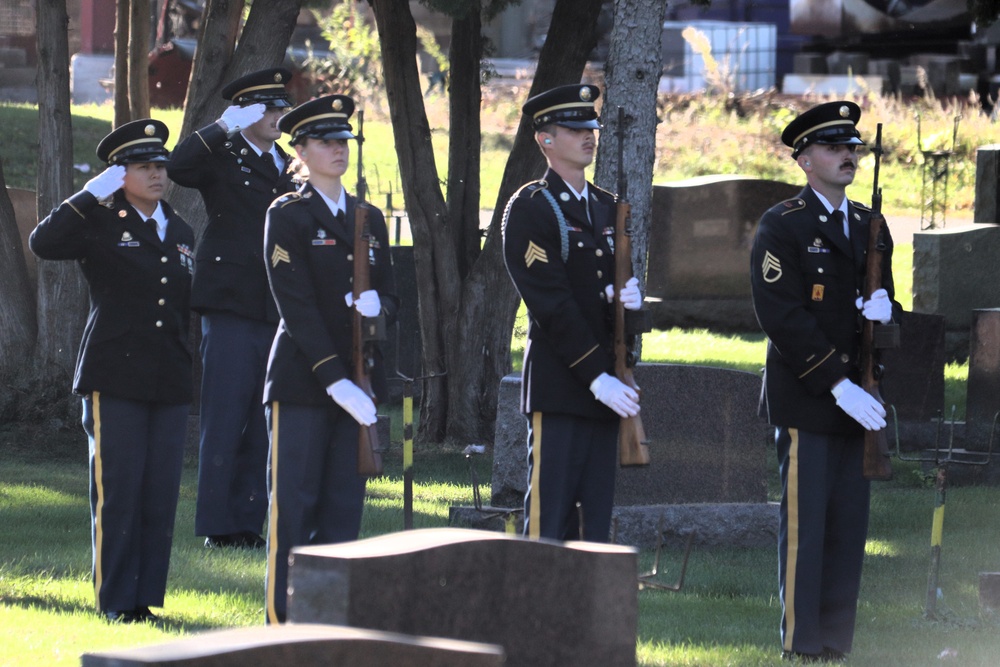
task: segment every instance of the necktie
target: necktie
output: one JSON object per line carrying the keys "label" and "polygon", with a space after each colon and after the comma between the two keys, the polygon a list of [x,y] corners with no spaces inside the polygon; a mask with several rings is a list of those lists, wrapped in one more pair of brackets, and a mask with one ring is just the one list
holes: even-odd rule
{"label": "necktie", "polygon": [[834,211],[833,214],[834,221],[839,225],[843,232],[845,236],[849,238],[849,229],[846,223],[844,215],[842,211],[838,209],[839,210]]}
{"label": "necktie", "polygon": [[159,239],[159,235],[158,226],[156,220],[152,218],[145,219],[145,224],[150,231]]}
{"label": "necktie", "polygon": [[278,178],[278,171],[274,159],[273,154],[269,152],[264,152],[260,155],[265,165],[265,169],[266,173],[273,178]]}

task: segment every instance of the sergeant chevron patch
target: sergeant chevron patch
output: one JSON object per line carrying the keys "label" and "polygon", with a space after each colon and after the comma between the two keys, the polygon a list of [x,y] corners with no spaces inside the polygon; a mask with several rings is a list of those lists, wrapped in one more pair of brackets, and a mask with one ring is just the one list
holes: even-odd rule
{"label": "sergeant chevron patch", "polygon": [[782,272],[780,261],[768,251],[766,251],[762,266],[762,276],[765,282],[769,283],[773,283],[780,279]]}
{"label": "sergeant chevron patch", "polygon": [[282,246],[276,244],[271,257],[272,267],[276,267],[281,262],[290,263],[290,257],[287,251],[280,247]]}
{"label": "sergeant chevron patch", "polygon": [[532,241],[530,241],[525,256],[526,267],[530,268],[531,266],[536,260],[540,262],[547,263],[548,261],[546,251]]}

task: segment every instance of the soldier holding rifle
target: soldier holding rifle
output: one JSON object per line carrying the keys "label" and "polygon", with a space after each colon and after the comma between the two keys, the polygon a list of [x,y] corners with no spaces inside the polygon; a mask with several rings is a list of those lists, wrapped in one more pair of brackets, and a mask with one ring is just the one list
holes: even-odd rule
{"label": "soldier holding rifle", "polygon": [[[398,309],[385,220],[379,209],[367,206],[369,234],[365,247],[355,247],[355,215],[359,200],[346,193],[341,181],[351,158],[348,140],[356,137],[349,122],[355,105],[349,96],[328,95],[300,105],[279,120],[279,128],[288,134],[308,179],[298,190],[274,201],[267,214],[264,248],[270,285],[281,317],[269,359],[264,393],[270,438],[270,513],[267,542],[266,610],[268,623],[277,623],[285,620],[288,555],[293,546],[354,540],[360,531],[366,479],[358,473],[358,428],[376,423],[376,407],[371,397],[350,379],[352,360],[352,316],[355,309],[367,318],[394,320]],[[354,297],[351,286],[355,262],[368,262],[371,288]],[[377,350],[370,373],[375,394],[385,399],[385,376]]]}
{"label": "soldier holding rifle", "polygon": [[891,266],[892,241],[886,230],[880,289],[862,299],[872,210],[846,197],[846,187],[854,181],[858,165],[857,146],[864,145],[856,126],[862,112],[853,102],[839,101],[818,105],[795,118],[781,134],[809,183],[797,197],[777,204],[763,215],[754,240],[751,261],[752,296],[757,319],[769,339],[760,413],[776,430],[776,443],[782,486],[779,535],[779,582],[783,613],[781,628],[783,656],[800,661],[843,661],[851,650],[868,522],[870,482],[862,474],[864,432],[886,428],[885,407],[860,386],[859,358],[864,320],[888,324],[902,312],[895,300]]}
{"label": "soldier holding rifle", "polygon": [[[530,98],[522,109],[532,123],[538,145],[549,166],[542,179],[525,184],[509,201],[503,222],[504,253],[507,269],[528,310],[529,326],[523,368],[521,408],[528,418],[529,480],[525,503],[524,534],[532,538],[573,539],[606,542],[609,537],[617,459],[619,419],[639,414],[639,394],[614,376],[612,323],[615,205],[614,196],[586,182],[585,168],[593,161],[598,125],[594,104],[600,93],[596,86],[575,84],[556,88]],[[618,296],[631,311],[640,309],[642,300],[637,280],[630,280]]]}

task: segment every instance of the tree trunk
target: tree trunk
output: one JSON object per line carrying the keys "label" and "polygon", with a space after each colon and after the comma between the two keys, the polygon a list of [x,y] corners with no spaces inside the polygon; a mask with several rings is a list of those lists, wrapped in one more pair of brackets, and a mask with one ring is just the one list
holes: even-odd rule
{"label": "tree trunk", "polygon": [[130,0],[117,0],[116,6],[114,86],[114,117],[113,126],[117,128],[131,120],[129,96],[129,54],[128,49],[130,25]]}
{"label": "tree trunk", "polygon": [[131,0],[128,18],[129,23],[128,42],[128,91],[130,115],[131,119],[149,118],[150,112],[148,64],[150,48],[150,7],[149,0]]}
{"label": "tree trunk", "polygon": [[650,49],[645,45],[658,43],[668,3],[662,0],[651,2],[647,0],[615,0],[613,26],[608,57],[605,68],[606,94],[601,115],[603,129],[598,151],[595,179],[596,184],[612,192],[617,192],[618,148],[618,105],[625,108],[624,147],[624,174],[627,180],[633,227],[632,255],[634,273],[639,279],[641,288],[645,294],[648,239],[652,212],[652,177],[655,158],[655,138],[657,119],[656,97],[662,66],[659,49]]}
{"label": "tree trunk", "polygon": [[[243,0],[207,0],[185,103],[185,115],[179,139],[216,120],[230,103],[218,94],[227,82],[256,70],[279,65],[283,60],[303,0],[288,0],[280,2],[256,2],[252,4],[245,25],[240,35],[240,21],[244,7]],[[164,196],[192,226],[199,237],[207,221],[204,205],[197,190],[183,187],[170,183]],[[239,47],[234,49],[239,36]]]}
{"label": "tree trunk", "polygon": [[[441,441],[445,436],[462,441],[492,440],[500,378],[509,370],[509,344],[518,299],[503,264],[500,223],[505,202],[519,185],[542,174],[544,162],[534,144],[530,125],[522,122],[506,167],[498,202],[482,252],[473,246],[469,227],[478,225],[478,204],[470,195],[470,183],[479,181],[478,169],[460,159],[450,158],[450,167],[464,169],[458,175],[449,173],[448,208],[441,193],[417,69],[415,25],[406,0],[371,0],[380,38],[385,81],[403,190],[414,241],[414,252],[419,290],[419,316],[423,345],[424,373],[438,376],[424,384],[419,435],[422,440]],[[563,83],[579,81],[588,55],[595,43],[600,0],[558,0],[553,14],[552,27],[540,57],[532,93]],[[464,150],[478,153],[478,122],[460,118],[458,113],[479,116],[479,75],[467,68],[481,59],[481,39],[455,33],[454,38],[464,40],[453,47],[451,83],[451,140]],[[478,16],[455,21],[466,29],[480,22]]]}
{"label": "tree trunk", "polygon": [[[37,0],[37,30],[39,122],[39,136],[45,139],[40,145],[36,187],[38,212],[45,215],[72,192],[72,155],[67,154],[72,144],[69,79],[68,20],[65,0]],[[55,382],[65,382],[67,377],[71,377],[87,311],[87,296],[82,275],[76,263],[40,261],[38,265],[38,298],[37,302],[38,334],[35,359],[40,377]]]}
{"label": "tree trunk", "polygon": [[2,165],[0,160],[0,265],[7,267],[4,288],[0,290],[0,340],[3,344],[0,348],[0,377],[19,371],[32,352],[37,332],[35,305],[21,238],[15,218],[13,205],[7,191]]}

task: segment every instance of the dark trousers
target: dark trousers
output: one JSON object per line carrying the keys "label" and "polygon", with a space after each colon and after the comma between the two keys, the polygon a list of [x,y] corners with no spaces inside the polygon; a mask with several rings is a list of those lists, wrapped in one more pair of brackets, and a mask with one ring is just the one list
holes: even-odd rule
{"label": "dark trousers", "polygon": [[195,529],[196,535],[226,535],[247,531],[257,534],[261,532],[267,509],[266,485],[267,429],[262,398],[269,350],[276,331],[276,325],[224,313],[211,313],[202,316],[201,354],[203,366],[200,409],[200,450]]}
{"label": "dark trousers", "polygon": [[534,412],[528,416],[528,487],[525,499],[524,535],[531,538],[547,538],[559,540],[582,540],[605,543],[609,539],[617,461],[618,420],[597,420],[562,414]]}
{"label": "dark trousers", "polygon": [[779,541],[779,580],[783,614],[781,626],[783,650],[818,655],[826,647],[846,654],[852,647],[868,521],[870,483],[862,477],[863,444],[860,437],[817,434],[789,428],[777,428],[776,443],[783,492],[780,508]]}
{"label": "dark trousers", "polygon": [[330,407],[314,407],[274,402],[268,406],[268,425],[271,441],[269,468],[270,511],[267,535],[266,611],[268,623],[279,623],[285,620],[289,552],[295,546],[344,542],[357,539],[360,529],[364,504],[366,479],[357,473],[358,425],[350,415],[335,406],[331,398]]}
{"label": "dark trousers", "polygon": [[93,557],[93,576],[97,608],[100,612],[133,610],[139,607],[161,607],[164,600],[181,474],[189,405],[167,405],[114,398],[95,392],[83,399],[83,426],[89,438],[90,493]]}

